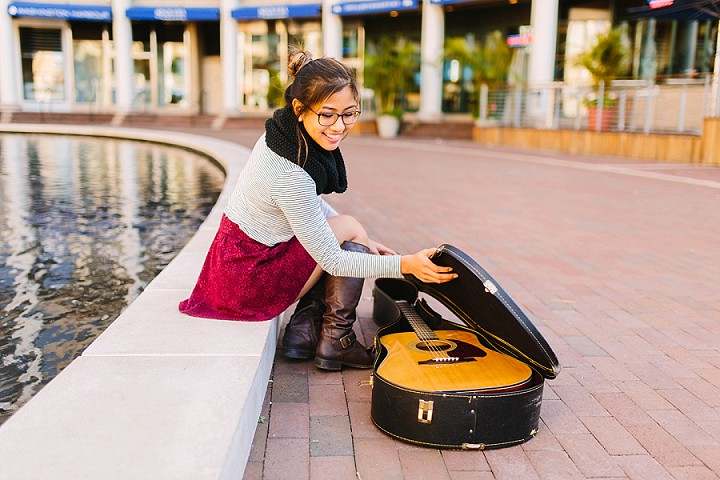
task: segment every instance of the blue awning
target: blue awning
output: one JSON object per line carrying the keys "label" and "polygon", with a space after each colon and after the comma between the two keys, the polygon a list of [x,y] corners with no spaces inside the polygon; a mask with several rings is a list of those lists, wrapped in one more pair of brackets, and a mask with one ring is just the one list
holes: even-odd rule
{"label": "blue awning", "polygon": [[418,8],[419,4],[419,0],[366,0],[368,1],[348,2],[335,4],[330,7],[333,14],[344,16],[387,12],[391,11],[410,10]]}
{"label": "blue awning", "polygon": [[89,21],[108,22],[112,20],[112,10],[110,6],[79,5],[18,2],[13,2],[8,5],[7,11],[9,15],[15,17],[29,17],[40,18]]}
{"label": "blue awning", "polygon": [[312,18],[321,16],[322,3],[313,3],[311,4],[273,5],[250,7],[243,7],[235,9],[231,12],[231,17],[240,20],[271,19],[302,18]]}
{"label": "blue awning", "polygon": [[132,20],[138,20],[175,21],[179,22],[192,21],[219,21],[220,17],[220,12],[219,8],[163,6],[165,7],[131,7],[126,10],[126,17]]}

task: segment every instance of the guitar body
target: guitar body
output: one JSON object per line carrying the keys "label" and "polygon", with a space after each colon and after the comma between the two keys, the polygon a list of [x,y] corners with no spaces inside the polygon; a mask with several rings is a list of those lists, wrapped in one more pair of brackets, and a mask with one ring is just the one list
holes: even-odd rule
{"label": "guitar body", "polygon": [[[424,284],[416,279],[376,279],[374,291],[373,318],[380,327],[375,338],[376,357],[372,378],[371,419],[379,429],[396,439],[423,446],[454,449],[485,449],[507,447],[528,441],[537,434],[545,378],[553,378],[559,371],[559,364],[550,347],[519,308],[481,267],[454,247],[443,245],[432,260],[439,265],[450,266],[460,277],[444,284]],[[420,291],[435,298],[455,314],[464,325],[445,321],[417,296]]]}
{"label": "guitar body", "polygon": [[[532,370],[520,361],[481,346],[475,334],[460,330],[433,331],[438,340],[420,340],[415,332],[391,333],[378,338],[387,352],[382,361],[377,367],[377,374],[386,380],[401,387],[421,391],[454,393],[452,392],[505,391],[521,388],[531,380]],[[442,361],[448,357],[457,357],[458,361]],[[440,360],[432,362],[439,356]]]}

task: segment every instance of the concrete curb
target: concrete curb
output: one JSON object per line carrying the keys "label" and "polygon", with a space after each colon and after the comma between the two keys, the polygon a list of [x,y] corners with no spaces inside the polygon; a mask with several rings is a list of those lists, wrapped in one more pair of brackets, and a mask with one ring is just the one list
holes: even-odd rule
{"label": "concrete curb", "polygon": [[247,148],[226,141],[182,133],[99,126],[33,125],[0,125],[0,132],[41,133],[111,137],[161,143],[194,150],[214,158],[227,173],[224,189],[214,209],[193,238],[120,317],[75,360],[0,428],[0,478],[73,480],[90,479],[242,479],[271,371],[281,317],[265,322],[232,322],[193,318],[177,312],[177,303],[189,295],[222,215],[222,209],[250,152]]}

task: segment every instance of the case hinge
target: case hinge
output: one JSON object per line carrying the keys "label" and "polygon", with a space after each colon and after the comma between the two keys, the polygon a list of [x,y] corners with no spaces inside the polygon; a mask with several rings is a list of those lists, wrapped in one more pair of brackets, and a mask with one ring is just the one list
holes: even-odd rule
{"label": "case hinge", "polygon": [[419,400],[418,417],[418,421],[421,423],[429,424],[432,422],[433,408],[433,401]]}

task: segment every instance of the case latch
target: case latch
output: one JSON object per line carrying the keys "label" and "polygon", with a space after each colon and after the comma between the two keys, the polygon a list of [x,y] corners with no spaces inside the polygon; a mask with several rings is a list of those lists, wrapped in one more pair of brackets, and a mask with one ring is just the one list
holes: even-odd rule
{"label": "case latch", "polygon": [[432,422],[433,408],[433,401],[419,400],[418,419],[419,423],[429,424]]}
{"label": "case latch", "polygon": [[488,278],[483,284],[485,288],[485,291],[494,295],[498,291],[498,287],[491,281]]}

